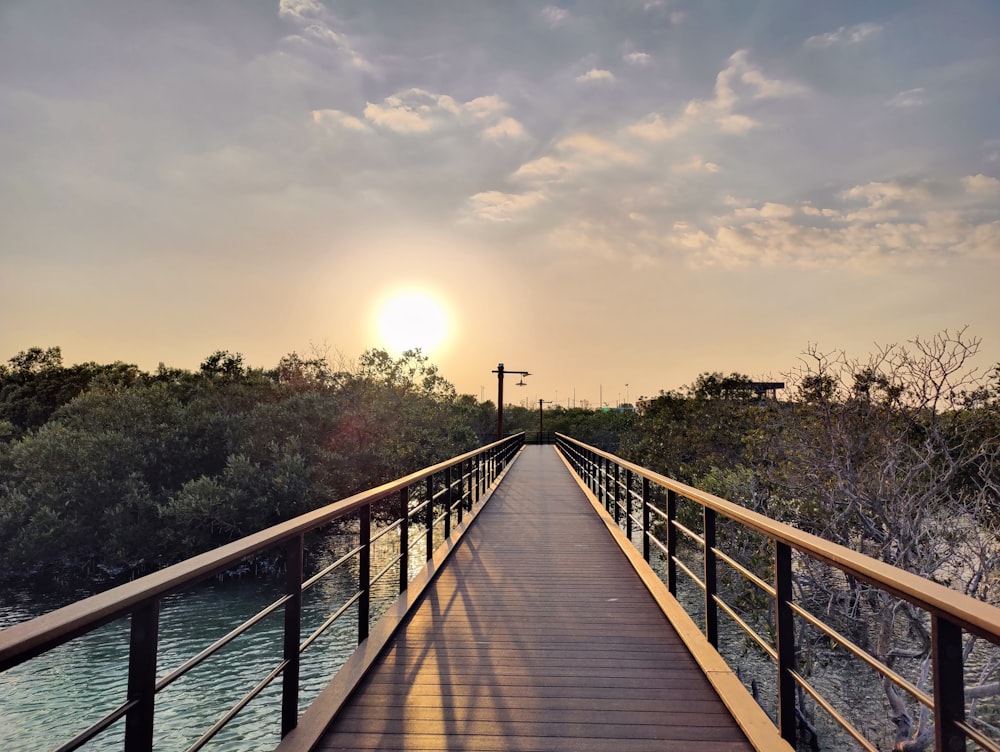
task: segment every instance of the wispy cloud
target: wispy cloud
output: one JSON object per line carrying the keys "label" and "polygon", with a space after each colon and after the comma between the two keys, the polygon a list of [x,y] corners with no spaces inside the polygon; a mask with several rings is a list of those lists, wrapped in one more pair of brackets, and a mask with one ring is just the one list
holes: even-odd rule
{"label": "wispy cloud", "polygon": [[579,82],[612,82],[615,80],[615,76],[609,71],[604,69],[591,69],[575,79]]}
{"label": "wispy cloud", "polygon": [[515,194],[498,191],[488,191],[475,194],[469,198],[468,202],[472,213],[478,218],[494,222],[510,222],[522,215],[529,210],[545,202],[546,198],[541,192],[532,192],[521,194]]}
{"label": "wispy cloud", "polygon": [[563,8],[554,5],[550,5],[543,8],[541,12],[543,18],[550,26],[557,26],[562,24],[568,20],[570,16],[569,11]]}
{"label": "wispy cloud", "polygon": [[862,23],[851,26],[842,26],[834,31],[809,37],[804,41],[804,46],[808,48],[826,48],[838,46],[846,46],[859,44],[880,34],[883,26],[873,23]]}
{"label": "wispy cloud", "polygon": [[895,95],[886,102],[887,106],[899,108],[909,108],[922,106],[928,103],[925,94],[925,90],[921,87],[917,87],[900,92]]}
{"label": "wispy cloud", "polygon": [[760,69],[750,63],[747,50],[739,50],[730,56],[727,67],[717,74],[714,90],[715,95],[713,100],[690,100],[680,114],[670,120],[659,113],[652,113],[626,129],[628,133],[649,141],[656,142],[671,140],[687,132],[694,127],[713,124],[722,132],[734,134],[744,133],[758,126],[758,122],[749,116],[734,111],[743,99],[757,100],[798,97],[805,93],[804,87],[796,83],[767,77]]}
{"label": "wispy cloud", "polygon": [[652,57],[648,53],[636,51],[623,55],[623,60],[628,63],[634,65],[645,66],[650,64]]}

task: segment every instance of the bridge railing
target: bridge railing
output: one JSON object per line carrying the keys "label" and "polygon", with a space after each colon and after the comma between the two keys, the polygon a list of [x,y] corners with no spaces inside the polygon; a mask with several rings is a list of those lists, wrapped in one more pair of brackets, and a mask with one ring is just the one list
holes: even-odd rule
{"label": "bridge railing", "polygon": [[[708,641],[718,649],[720,611],[727,616],[776,664],[777,727],[783,738],[795,745],[797,723],[796,695],[805,692],[863,749],[876,752],[879,748],[871,742],[809,682],[796,663],[795,626],[799,619],[875,671],[882,679],[907,693],[933,713],[936,750],[965,750],[968,740],[991,752],[1000,752],[1000,744],[967,722],[962,640],[965,632],[1000,646],[1000,609],[943,586],[666,477],[559,433],[557,445],[586,485],[633,541],[638,534],[644,559],[649,563],[657,550],[663,556],[667,589],[677,597],[679,570],[703,593],[703,630]],[[931,664],[933,691],[926,692],[793,600],[793,579],[797,566],[792,557],[793,550],[813,561],[820,562],[903,601],[928,614],[931,626]],[[772,547],[773,581],[768,582],[738,561],[736,555],[720,547],[717,531],[723,518],[764,537]],[[764,595],[773,618],[773,635],[760,635],[720,593],[720,563],[725,565]],[[700,507],[701,532],[693,530],[679,519],[678,502],[685,500]],[[686,565],[679,553],[686,538],[701,555],[701,573]]]}
{"label": "bridge railing", "polygon": [[[282,608],[284,616],[282,658],[259,682],[188,749],[192,752],[204,746],[235,716],[277,678],[281,676],[281,736],[295,728],[298,720],[300,663],[303,651],[350,609],[356,611],[358,643],[368,637],[372,589],[395,568],[399,568],[399,593],[407,588],[412,537],[422,536],[427,559],[433,556],[435,528],[443,528],[444,539],[493,484],[523,444],[524,434],[518,434],[350,497],[102,593],[0,631],[0,673],[120,618],[131,617],[126,697],[114,710],[58,747],[59,752],[78,749],[123,719],[125,752],[147,752],[153,748],[156,694],[197,666],[266,617]],[[286,575],[284,595],[176,668],[157,679],[159,608],[163,597],[187,589],[249,557],[283,548]],[[301,637],[303,591],[352,561],[358,569],[358,590],[303,641]],[[308,578],[303,577],[304,537],[341,520],[357,520],[357,540],[349,552]],[[395,531],[399,548],[380,572],[372,573],[372,546]],[[387,520],[385,509],[395,510]]]}

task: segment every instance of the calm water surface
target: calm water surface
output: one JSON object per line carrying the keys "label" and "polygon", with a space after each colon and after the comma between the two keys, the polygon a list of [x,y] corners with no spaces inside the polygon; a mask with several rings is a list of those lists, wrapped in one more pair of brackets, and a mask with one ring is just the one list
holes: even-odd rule
{"label": "calm water surface", "polygon": [[[126,693],[129,623],[127,617],[105,626],[0,675],[0,749],[4,752],[31,752],[54,749],[69,740],[123,702]],[[158,750],[185,750],[281,661],[284,609],[279,609],[157,695],[154,747]],[[157,677],[162,677],[281,596],[282,579],[246,579],[212,583],[164,599],[161,605]],[[273,749],[280,739],[280,676],[204,748],[221,752],[250,752]],[[300,714],[353,652],[357,639],[357,609],[353,607],[304,652],[300,680]],[[357,568],[347,567],[331,574],[304,594],[302,622],[303,640],[356,592]],[[8,591],[0,601],[0,628],[29,619],[86,595],[82,593],[48,598]],[[389,606],[398,591],[398,570],[389,572],[372,597],[373,622]],[[120,722],[85,746],[85,750],[122,750],[125,722]],[[414,570],[419,568],[423,558],[419,551],[413,551]],[[373,573],[381,556],[373,550]]]}

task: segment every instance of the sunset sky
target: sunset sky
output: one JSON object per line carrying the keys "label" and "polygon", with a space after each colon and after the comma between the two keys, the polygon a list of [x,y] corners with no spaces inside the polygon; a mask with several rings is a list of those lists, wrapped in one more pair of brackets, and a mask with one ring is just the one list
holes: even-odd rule
{"label": "sunset sky", "polygon": [[66,360],[195,367],[215,349],[239,351],[252,366],[272,367],[288,351],[324,350],[349,362],[370,346],[397,346],[407,322],[424,321],[443,338],[427,352],[460,391],[495,399],[495,364],[535,373],[511,399],[620,402],[689,383],[703,370],[779,379],[810,343],[863,356],[875,347],[964,326],[983,339],[982,368],[1000,362],[1000,3],[967,1],[759,2],[636,0],[589,2],[313,0],[1,0],[0,5],[0,361],[32,346],[61,346]]}

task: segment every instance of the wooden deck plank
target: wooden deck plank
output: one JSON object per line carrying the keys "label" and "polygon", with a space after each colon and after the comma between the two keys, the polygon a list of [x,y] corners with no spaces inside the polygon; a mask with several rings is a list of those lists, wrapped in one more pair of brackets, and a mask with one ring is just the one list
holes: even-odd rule
{"label": "wooden deck plank", "polygon": [[713,750],[746,752],[753,749],[622,553],[609,540],[607,530],[551,447],[527,447],[413,612],[329,727],[317,749],[500,750],[616,750]]}

